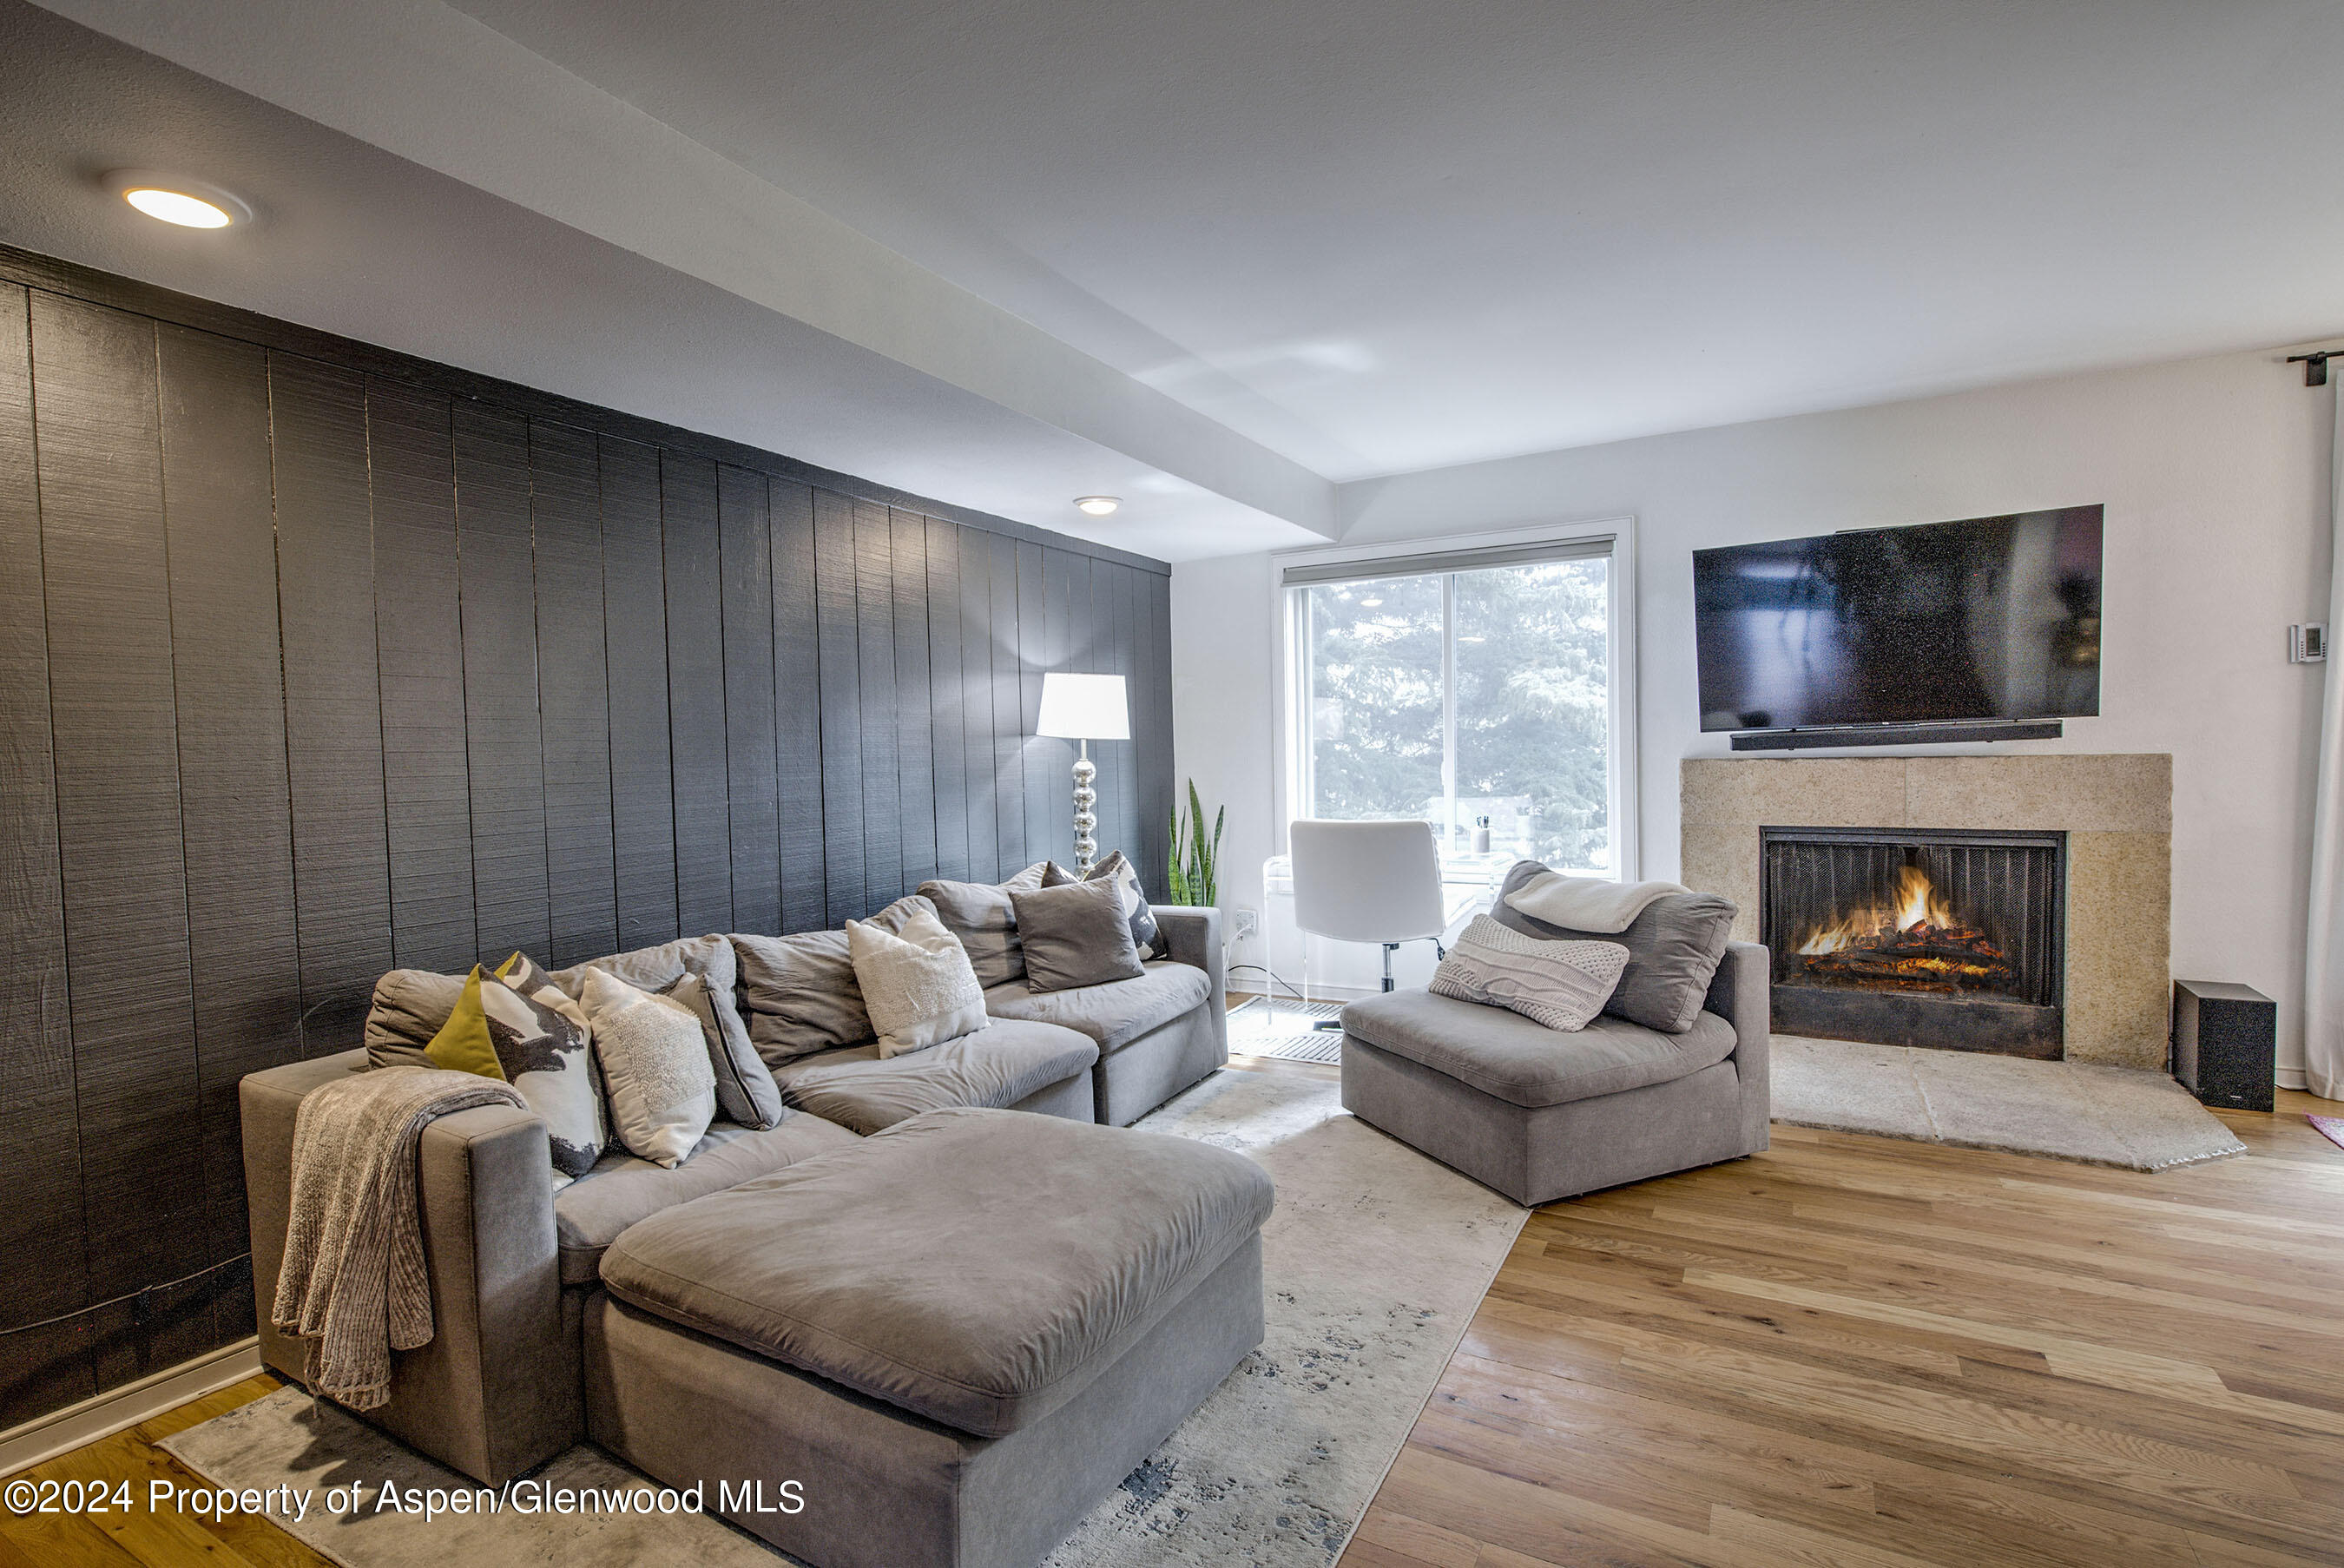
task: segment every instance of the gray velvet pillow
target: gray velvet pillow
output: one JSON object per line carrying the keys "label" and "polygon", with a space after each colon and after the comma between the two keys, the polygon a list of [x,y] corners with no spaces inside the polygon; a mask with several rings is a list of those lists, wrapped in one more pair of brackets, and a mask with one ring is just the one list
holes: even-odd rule
{"label": "gray velvet pillow", "polygon": [[988,987],[1022,977],[1025,972],[1019,932],[1011,897],[1013,892],[1042,887],[1048,862],[1035,863],[1000,885],[932,880],[920,885],[916,893],[932,903],[942,923],[961,941],[981,986]]}
{"label": "gray velvet pillow", "polygon": [[370,1068],[398,1066],[432,1067],[425,1047],[448,1020],[463,992],[467,977],[411,969],[393,969],[377,980],[363,1031]]}
{"label": "gray velvet pillow", "polygon": [[1549,868],[1528,859],[1516,863],[1504,881],[1490,916],[1513,930],[1541,938],[1618,944],[1628,950],[1629,959],[1602,1012],[1667,1033],[1682,1034],[1692,1027],[1725,951],[1737,909],[1732,901],[1710,893],[1670,895],[1652,903],[1622,933],[1586,933],[1536,920],[1510,907],[1505,897]]}
{"label": "gray velvet pillow", "polygon": [[[823,1050],[867,1043],[875,1037],[854,972],[844,931],[809,932],[780,936],[735,933],[728,937],[739,962],[741,1003],[747,1018],[749,1038],[763,1061],[775,1065]],[[894,935],[915,911],[935,909],[928,899],[914,895],[900,899],[872,916],[870,922]]]}
{"label": "gray velvet pillow", "polygon": [[1111,880],[1079,883],[1011,893],[1028,987],[1035,993],[1065,990],[1138,977],[1145,973],[1120,893]]}
{"label": "gray velvet pillow", "polygon": [[1166,956],[1157,925],[1136,870],[1120,849],[1116,849],[1082,875],[1064,868],[1053,860],[1046,863],[1042,886],[1057,886],[1086,881],[1110,881],[1116,886],[1132,929],[1135,944],[1144,959]]}

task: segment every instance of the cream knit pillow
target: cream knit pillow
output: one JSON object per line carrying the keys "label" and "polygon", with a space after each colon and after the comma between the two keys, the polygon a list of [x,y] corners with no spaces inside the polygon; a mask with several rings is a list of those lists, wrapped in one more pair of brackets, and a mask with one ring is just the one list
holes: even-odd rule
{"label": "cream knit pillow", "polygon": [[984,997],[965,949],[932,910],[922,909],[902,924],[899,936],[872,923],[849,920],[846,928],[853,967],[883,1058],[918,1050],[988,1027]]}
{"label": "cream knit pillow", "polygon": [[716,1083],[700,1017],[692,1009],[673,998],[645,992],[596,967],[586,968],[580,998],[593,1029],[593,1047],[601,1069],[616,1133],[627,1149],[643,1159],[671,1168],[683,1161],[705,1134],[716,1110]]}
{"label": "cream knit pillow", "polygon": [[1623,946],[1609,942],[1549,940],[1525,936],[1486,916],[1477,916],[1440,966],[1428,987],[1432,994],[1510,1009],[1555,1031],[1581,1031],[1600,1013],[1620,980],[1630,954]]}

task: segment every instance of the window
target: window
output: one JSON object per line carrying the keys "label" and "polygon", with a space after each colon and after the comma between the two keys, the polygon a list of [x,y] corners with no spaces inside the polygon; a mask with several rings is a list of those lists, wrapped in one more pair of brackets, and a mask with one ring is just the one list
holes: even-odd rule
{"label": "window", "polygon": [[[1420,818],[1434,824],[1450,880],[1480,882],[1521,855],[1565,869],[1612,876],[1622,868],[1619,621],[1612,540],[1445,551],[1395,560],[1288,566],[1283,573],[1292,658],[1289,749],[1292,814],[1353,820]],[[1487,825],[1487,851],[1477,849],[1477,828]]]}

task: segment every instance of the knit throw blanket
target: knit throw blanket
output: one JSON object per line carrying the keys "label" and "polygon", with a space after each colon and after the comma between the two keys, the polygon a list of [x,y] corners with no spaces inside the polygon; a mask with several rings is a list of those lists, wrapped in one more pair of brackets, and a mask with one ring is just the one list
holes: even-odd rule
{"label": "knit throw blanket", "polygon": [[308,1340],[306,1381],[310,1389],[359,1411],[377,1408],[389,1400],[391,1349],[412,1350],[430,1341],[434,1330],[418,1206],[418,1148],[424,1128],[438,1117],[489,1104],[524,1105],[510,1085],[469,1073],[415,1067],[392,1067],[350,1075],[306,1095],[296,1115],[288,1234],[270,1319],[275,1327]]}

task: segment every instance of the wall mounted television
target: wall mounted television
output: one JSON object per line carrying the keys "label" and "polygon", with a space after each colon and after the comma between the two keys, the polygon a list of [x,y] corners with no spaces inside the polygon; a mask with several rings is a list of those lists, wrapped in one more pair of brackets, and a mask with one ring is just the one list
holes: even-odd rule
{"label": "wall mounted television", "polygon": [[1699,692],[1702,731],[1775,730],[2096,715],[2099,710],[2103,508],[2095,505],[1724,547],[1693,553]]}

